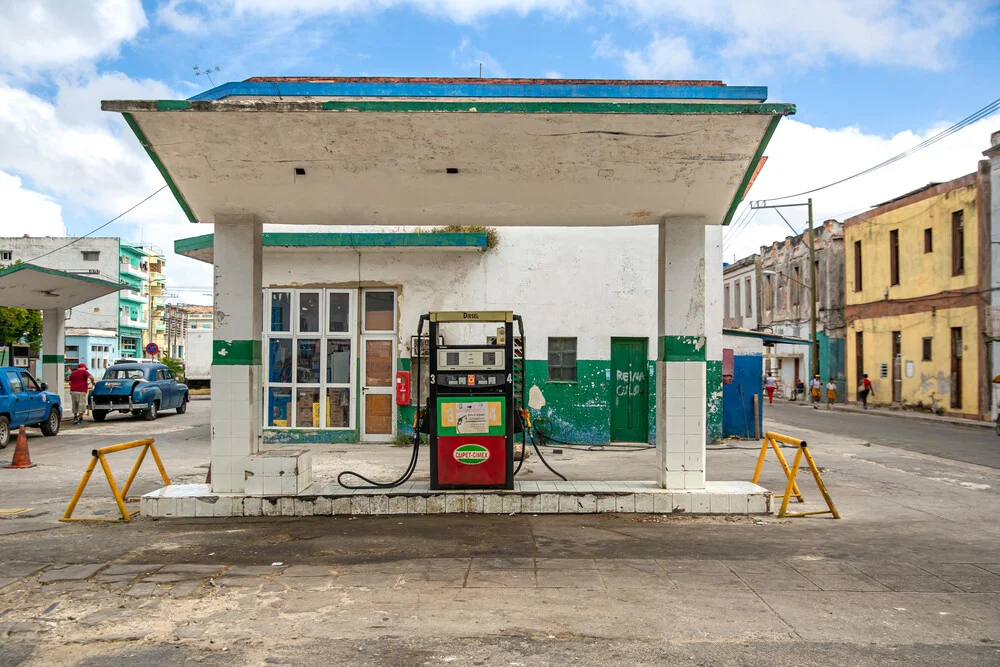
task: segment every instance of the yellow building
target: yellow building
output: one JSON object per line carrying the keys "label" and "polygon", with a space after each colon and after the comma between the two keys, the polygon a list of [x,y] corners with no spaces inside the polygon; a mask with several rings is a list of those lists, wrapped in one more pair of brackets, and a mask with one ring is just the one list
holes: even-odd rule
{"label": "yellow building", "polygon": [[990,285],[989,162],[983,160],[978,171],[946,183],[933,184],[884,203],[867,212],[847,220],[844,225],[847,340],[847,381],[850,398],[857,398],[857,387],[866,372],[874,388],[869,403],[924,407],[955,416],[988,418],[991,386],[983,318]]}

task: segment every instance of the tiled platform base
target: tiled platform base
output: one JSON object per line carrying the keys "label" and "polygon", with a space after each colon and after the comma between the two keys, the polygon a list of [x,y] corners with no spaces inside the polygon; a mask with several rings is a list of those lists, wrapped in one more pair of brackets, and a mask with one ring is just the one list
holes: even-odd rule
{"label": "tiled platform base", "polygon": [[208,484],[171,485],[141,497],[141,515],[149,518],[188,517],[356,515],[475,513],[495,514],[618,513],[751,515],[772,513],[772,493],[750,482],[706,482],[705,490],[667,490],[658,488],[653,481],[627,482],[584,481],[580,482],[526,481],[516,483],[513,491],[430,491],[427,481],[413,481],[393,489],[371,490],[350,490],[335,484],[314,484],[297,495],[260,497],[241,494],[213,494]]}

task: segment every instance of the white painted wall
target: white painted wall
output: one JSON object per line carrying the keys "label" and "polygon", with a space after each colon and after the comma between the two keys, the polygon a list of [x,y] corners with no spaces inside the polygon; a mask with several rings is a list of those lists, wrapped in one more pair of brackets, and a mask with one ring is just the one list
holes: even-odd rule
{"label": "white painted wall", "polygon": [[721,327],[717,324],[723,321],[723,301],[722,284],[724,279],[723,272],[723,258],[722,243],[724,228],[720,226],[705,227],[706,242],[705,299],[706,331],[706,360],[711,361],[720,361],[722,357],[723,342]]}
{"label": "white painted wall", "polygon": [[[648,337],[650,359],[655,359],[657,335],[656,317],[657,233],[656,226],[617,228],[504,228],[498,248],[485,253],[453,250],[368,250],[334,249],[264,249],[263,278],[264,287],[345,286],[400,286],[400,356],[408,356],[409,337],[416,334],[419,315],[434,310],[512,310],[524,318],[528,359],[546,359],[548,336],[574,336],[578,338],[578,359],[609,360],[611,337]],[[472,327],[449,326],[445,334],[459,341],[469,334],[481,339],[484,329]],[[690,288],[691,276],[678,279],[685,290]],[[720,322],[714,331],[721,335]]]}
{"label": "white painted wall", "polygon": [[[64,248],[72,239],[65,237],[2,237],[0,241],[0,251],[12,251],[12,258],[9,263],[17,261],[29,262],[39,266],[69,272],[96,270],[100,272],[96,277],[114,282],[119,282],[119,239],[111,237],[86,238]],[[66,322],[66,327],[118,330],[118,295],[113,293],[85,303],[73,308],[70,317]],[[96,251],[100,253],[98,261],[83,261],[83,251]],[[52,252],[43,257],[38,256]]]}
{"label": "white painted wall", "polygon": [[733,350],[735,356],[762,356],[764,348],[762,340],[754,337],[729,335],[723,335],[723,344],[724,348]]}

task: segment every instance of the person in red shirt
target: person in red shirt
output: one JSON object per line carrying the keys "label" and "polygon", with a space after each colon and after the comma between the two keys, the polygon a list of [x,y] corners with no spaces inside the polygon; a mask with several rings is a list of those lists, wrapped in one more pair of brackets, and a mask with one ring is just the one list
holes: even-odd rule
{"label": "person in red shirt", "polygon": [[89,389],[95,385],[94,378],[89,372],[85,363],[80,363],[77,369],[70,374],[69,381],[72,404],[72,410],[74,418],[73,424],[82,424],[87,404],[87,396]]}
{"label": "person in red shirt", "polygon": [[858,395],[863,404],[864,409],[867,409],[868,405],[867,401],[869,396],[874,394],[873,386],[867,374],[863,374],[862,380],[858,388]]}

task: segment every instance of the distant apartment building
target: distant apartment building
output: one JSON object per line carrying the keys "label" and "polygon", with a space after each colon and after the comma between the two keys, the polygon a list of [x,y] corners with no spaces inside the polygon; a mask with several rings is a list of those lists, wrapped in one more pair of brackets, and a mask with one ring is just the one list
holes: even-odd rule
{"label": "distant apartment building", "polygon": [[213,306],[188,305],[183,306],[187,313],[189,329],[208,330],[213,330],[214,312]]}
{"label": "distant apartment building", "polygon": [[182,360],[185,358],[187,343],[188,317],[187,306],[176,304],[169,304],[164,306],[164,336],[163,353],[173,358]]}
{"label": "distant apartment building", "polygon": [[758,320],[760,309],[760,256],[755,254],[724,266],[723,271],[723,327],[727,329],[742,329],[757,330]]}
{"label": "distant apartment building", "polygon": [[848,368],[847,379],[852,399],[862,374],[867,373],[874,387],[874,403],[922,406],[957,416],[980,418],[990,415],[990,372],[987,351],[986,295],[991,289],[990,264],[989,184],[991,172],[989,160],[982,160],[977,171],[946,183],[933,183],[882,204],[845,222]]}
{"label": "distant apartment building", "polygon": [[[815,291],[812,287],[808,232],[761,247],[759,258],[761,294],[757,328],[778,335],[812,340],[811,308],[810,299],[816,299],[819,372],[824,383],[832,376],[838,386],[838,400],[845,400],[846,379],[845,370],[844,233],[844,224],[835,220],[828,220],[815,228],[815,264],[817,275]],[[812,346],[779,343],[764,349],[765,372],[776,376],[786,395],[798,378],[807,384],[811,377]]]}
{"label": "distant apartment building", "polygon": [[157,307],[162,311],[165,264],[161,252],[151,245],[122,243],[118,237],[33,237],[0,237],[0,265],[19,261],[73,273],[88,275],[121,283],[126,287],[118,292],[85,303],[72,309],[67,316],[65,362],[68,369],[82,362],[96,370],[104,369],[119,357],[141,357],[146,343],[153,339],[158,326],[162,331],[162,314],[156,319]]}

